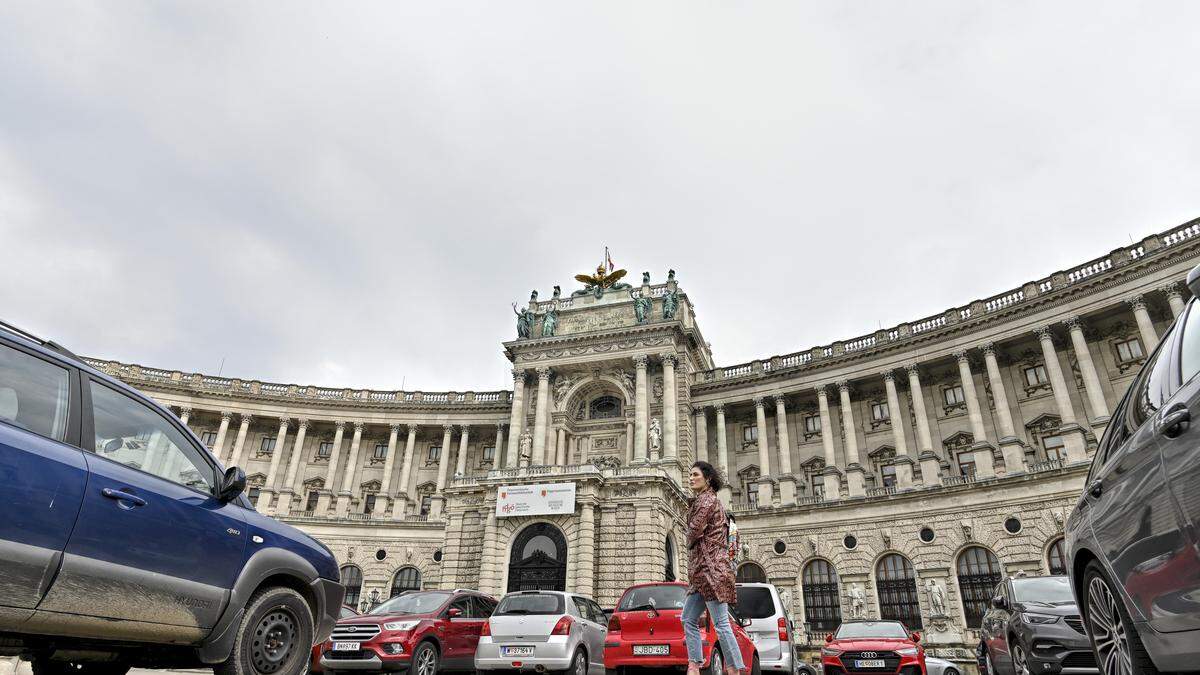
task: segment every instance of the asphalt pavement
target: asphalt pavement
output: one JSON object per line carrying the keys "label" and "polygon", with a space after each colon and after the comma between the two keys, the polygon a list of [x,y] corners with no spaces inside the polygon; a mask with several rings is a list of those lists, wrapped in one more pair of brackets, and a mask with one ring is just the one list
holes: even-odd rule
{"label": "asphalt pavement", "polygon": [[[28,662],[21,662],[17,665],[17,660],[13,658],[8,658],[0,657],[0,675],[32,675],[32,671]],[[130,675],[165,675],[170,674],[203,675],[211,675],[212,670],[155,670],[135,669],[130,671]]]}

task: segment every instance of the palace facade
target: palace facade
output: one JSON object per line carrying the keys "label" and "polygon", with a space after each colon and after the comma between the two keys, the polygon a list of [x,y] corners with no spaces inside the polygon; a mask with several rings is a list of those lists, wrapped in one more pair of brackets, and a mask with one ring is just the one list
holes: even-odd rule
{"label": "palace facade", "polygon": [[[485,392],[374,391],[240,380],[92,359],[88,363],[143,390],[172,409],[226,464],[244,467],[256,507],[325,541],[342,562],[349,603],[364,607],[410,588],[473,587],[498,595],[516,588],[566,588],[593,595],[606,608],[632,583],[686,577],[684,474],[693,459],[707,459],[724,472],[730,485],[723,493],[741,528],[740,580],[769,580],[782,590],[797,627],[796,644],[814,649],[842,617],[892,617],[920,630],[933,653],[966,661],[992,590],[1003,575],[1063,573],[1062,524],[1082,490],[1090,458],[1121,395],[1189,297],[1182,279],[1200,260],[1200,218],[1014,289],[921,319],[831,344],[732,366],[715,366],[690,299],[671,271],[665,283],[603,284],[529,303],[520,316],[522,337],[502,344],[513,367],[513,390]],[[577,503],[569,515],[511,517],[496,514],[497,493],[514,485],[574,483]]]}

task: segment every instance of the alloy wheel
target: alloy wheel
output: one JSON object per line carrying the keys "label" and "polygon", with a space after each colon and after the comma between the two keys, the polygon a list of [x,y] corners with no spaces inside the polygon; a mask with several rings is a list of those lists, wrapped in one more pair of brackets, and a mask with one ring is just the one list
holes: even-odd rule
{"label": "alloy wheel", "polygon": [[297,630],[295,618],[289,610],[281,608],[268,613],[260,622],[255,630],[251,647],[251,659],[258,673],[269,674],[279,671],[288,660],[295,648]]}
{"label": "alloy wheel", "polygon": [[718,674],[723,671],[723,660],[721,654],[720,649],[714,646],[711,658],[711,673]]}
{"label": "alloy wheel", "polygon": [[1012,646],[1012,651],[1014,670],[1017,675],[1030,675],[1026,661],[1025,653],[1022,646],[1019,643]]}
{"label": "alloy wheel", "polygon": [[1100,667],[1104,675],[1132,675],[1132,662],[1127,634],[1115,597],[1105,580],[1099,576],[1094,576],[1088,584],[1087,603],[1088,627],[1100,660]]}
{"label": "alloy wheel", "polygon": [[575,675],[587,675],[588,671],[586,660],[582,652],[576,653],[575,666]]}
{"label": "alloy wheel", "polygon": [[436,671],[436,660],[434,652],[431,648],[426,647],[420,655],[417,665],[417,671],[418,675],[435,675]]}

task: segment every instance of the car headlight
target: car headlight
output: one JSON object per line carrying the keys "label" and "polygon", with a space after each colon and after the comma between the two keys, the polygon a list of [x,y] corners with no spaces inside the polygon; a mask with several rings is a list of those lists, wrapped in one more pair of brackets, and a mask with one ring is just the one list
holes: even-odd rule
{"label": "car headlight", "polygon": [[822,647],[821,652],[822,656],[840,656],[843,652],[843,650],[835,648],[829,647]]}
{"label": "car headlight", "polygon": [[895,650],[899,655],[906,656],[915,656],[918,654],[918,650],[915,646],[910,648],[905,648]]}
{"label": "car headlight", "polygon": [[1051,624],[1059,621],[1061,617],[1054,615],[1047,615],[1027,612],[1022,614],[1022,618],[1025,623],[1033,625],[1038,625]]}
{"label": "car headlight", "polygon": [[421,622],[418,620],[407,620],[403,621],[389,622],[383,624],[382,626],[384,630],[393,631],[409,631],[416,627]]}

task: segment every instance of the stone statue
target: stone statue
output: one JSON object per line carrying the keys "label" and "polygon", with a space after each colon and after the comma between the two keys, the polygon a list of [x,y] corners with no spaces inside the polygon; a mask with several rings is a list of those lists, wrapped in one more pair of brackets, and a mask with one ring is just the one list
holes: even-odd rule
{"label": "stone statue", "polygon": [[559,299],[561,292],[560,286],[556,285],[553,288],[553,299]]}
{"label": "stone statue", "polygon": [[663,319],[674,319],[678,306],[678,291],[672,291],[664,295],[663,300]]}
{"label": "stone statue", "polygon": [[941,583],[933,579],[928,579],[926,583],[926,590],[928,594],[931,611],[931,616],[946,616],[946,593],[944,588]]}
{"label": "stone statue", "polygon": [[850,603],[851,605],[850,610],[851,618],[856,619],[861,619],[865,617],[865,594],[861,586],[857,582],[852,584],[849,593]]}
{"label": "stone statue", "polygon": [[512,306],[515,315],[517,316],[517,330],[519,339],[526,339],[530,337],[531,330],[535,319],[535,313],[530,309],[518,310],[514,302]]}
{"label": "stone statue", "polygon": [[675,270],[671,269],[669,269],[667,278],[667,282],[669,283],[674,281],[675,279]]}
{"label": "stone statue", "polygon": [[555,377],[554,392],[554,400],[556,405],[561,406],[565,403],[564,399],[573,382],[571,378],[560,376]]}
{"label": "stone statue", "polygon": [[547,310],[543,316],[542,333],[542,337],[554,337],[558,322],[557,311],[557,304],[552,304]]}
{"label": "stone statue", "polygon": [[649,319],[652,308],[652,298],[636,295],[631,290],[630,295],[634,300],[634,308],[636,320],[638,324],[644,324]]}
{"label": "stone statue", "polygon": [[643,272],[643,277],[642,284],[645,285],[649,285],[650,283],[650,274],[648,271],[644,271],[646,272]]}
{"label": "stone statue", "polygon": [[531,459],[532,455],[532,433],[527,429],[521,434],[519,442],[519,455],[522,465],[527,465]]}
{"label": "stone statue", "polygon": [[535,289],[531,291],[530,301],[531,305],[537,302],[538,296],[538,291]]}
{"label": "stone statue", "polygon": [[791,602],[792,598],[790,590],[785,588],[780,592],[780,596],[785,615],[790,616],[792,611],[792,606]]}
{"label": "stone statue", "polygon": [[649,437],[649,448],[651,452],[661,452],[662,436],[663,432],[658,418],[652,418],[650,422],[648,433]]}

